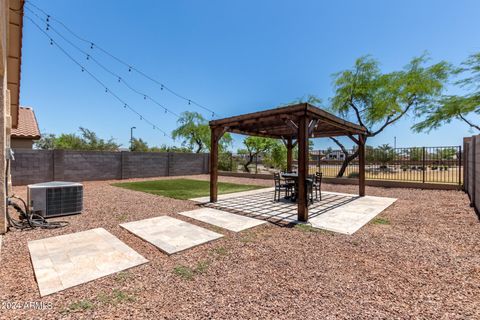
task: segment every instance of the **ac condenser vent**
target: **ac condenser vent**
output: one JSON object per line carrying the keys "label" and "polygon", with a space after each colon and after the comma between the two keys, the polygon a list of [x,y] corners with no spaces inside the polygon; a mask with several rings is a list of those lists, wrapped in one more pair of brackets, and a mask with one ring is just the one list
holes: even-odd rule
{"label": "ac condenser vent", "polygon": [[79,183],[52,181],[54,182],[41,183],[28,185],[28,204],[31,211],[46,218],[58,216],[62,216],[80,213],[83,209],[83,185]]}

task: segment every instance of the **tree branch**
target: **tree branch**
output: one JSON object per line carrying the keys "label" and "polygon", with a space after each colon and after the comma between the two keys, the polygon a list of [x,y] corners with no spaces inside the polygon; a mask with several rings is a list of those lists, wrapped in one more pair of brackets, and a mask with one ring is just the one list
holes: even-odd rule
{"label": "tree branch", "polygon": [[480,126],[474,124],[468,120],[460,113],[457,115],[459,119],[463,120],[465,122],[470,126],[480,131]]}
{"label": "tree branch", "polygon": [[370,133],[367,135],[371,137],[375,136],[384,130],[386,127],[395,122],[405,115],[414,104],[415,106],[416,100],[416,96],[415,94],[411,97],[410,101],[404,110],[399,114],[397,116],[393,118],[390,116],[388,116],[384,124],[376,131],[372,133]]}

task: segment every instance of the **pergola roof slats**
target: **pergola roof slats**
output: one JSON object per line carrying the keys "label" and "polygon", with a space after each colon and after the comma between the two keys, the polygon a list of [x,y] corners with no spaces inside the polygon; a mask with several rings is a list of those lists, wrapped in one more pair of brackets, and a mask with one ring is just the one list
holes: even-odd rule
{"label": "pergola roof slats", "polygon": [[315,128],[309,132],[314,137],[318,137],[359,134],[365,134],[366,130],[364,127],[344,120],[307,103],[303,103],[295,105],[251,113],[217,120],[210,121],[210,127],[227,127],[227,131],[241,134],[262,136],[279,139],[289,137],[295,137],[297,134],[297,125],[298,119],[305,116],[311,120],[317,121]]}

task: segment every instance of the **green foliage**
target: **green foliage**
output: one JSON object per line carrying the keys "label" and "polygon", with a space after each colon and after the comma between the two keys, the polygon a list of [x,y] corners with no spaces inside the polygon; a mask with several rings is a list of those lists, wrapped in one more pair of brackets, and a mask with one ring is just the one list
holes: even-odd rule
{"label": "green foliage", "polygon": [[381,132],[387,127],[398,120],[406,114],[430,106],[432,100],[440,96],[452,70],[450,65],[445,62],[425,66],[428,58],[424,55],[413,59],[403,70],[385,73],[381,72],[378,61],[366,56],[357,59],[353,68],[337,73],[334,77],[334,85],[335,95],[330,102],[332,110],[341,114],[346,117],[352,117],[360,124],[367,128],[368,136],[374,136]]}
{"label": "green foliage", "polygon": [[41,139],[38,140],[34,142],[34,148],[37,149],[47,150],[51,150],[55,149],[55,145],[56,137],[54,134],[42,134]]}
{"label": "green foliage", "polygon": [[389,219],[383,218],[378,217],[372,220],[372,224],[387,225],[391,224],[390,223]]}
{"label": "green foliage", "polygon": [[206,272],[207,271],[210,264],[208,261],[200,261],[196,264],[198,265],[193,269],[187,266],[181,265],[175,266],[173,270],[173,273],[178,276],[186,280],[192,280],[195,274],[202,274]]}
{"label": "green foliage", "polygon": [[95,308],[92,302],[88,300],[80,300],[70,304],[68,307],[68,311],[74,311],[72,312],[80,311],[84,311]]}
{"label": "green foliage", "polygon": [[480,114],[480,52],[470,56],[455,73],[463,77],[455,83],[472,91],[462,96],[456,95],[446,95],[441,97],[429,105],[422,106],[418,111],[416,116],[423,117],[423,120],[415,124],[412,129],[417,132],[425,131],[428,132],[438,128],[444,124],[449,123],[454,119],[458,119],[464,122],[471,127],[480,131],[480,126],[472,121],[467,119],[467,116],[471,114]]}
{"label": "green foliage", "polygon": [[442,160],[451,160],[455,158],[457,154],[457,152],[455,148],[438,148],[436,152],[435,158]]}
{"label": "green foliage", "polygon": [[266,154],[264,158],[264,164],[265,164],[276,169],[282,170],[286,170],[287,164],[287,149],[283,143],[279,141],[274,141],[274,142]]}
{"label": "green foliage", "polygon": [[106,140],[99,138],[96,133],[88,129],[80,127],[80,135],[74,133],[70,134],[62,134],[58,137],[52,134],[47,135],[34,144],[37,149],[53,149],[76,150],[99,151],[118,151],[120,144],[115,143],[113,138]]}
{"label": "green foliage", "polygon": [[228,152],[221,152],[220,154],[219,152],[218,166],[218,170],[225,171],[235,172],[237,168],[238,164],[238,161],[232,157],[232,153]]}
{"label": "green foliage", "polygon": [[146,152],[150,151],[150,149],[145,141],[140,138],[133,138],[131,142],[131,145],[130,150],[133,152]]}
{"label": "green foliage", "polygon": [[[192,151],[193,150],[197,153],[209,151],[210,147],[210,142],[211,132],[207,121],[200,113],[185,111],[181,115],[177,122],[179,126],[172,133],[172,137],[175,139],[182,139],[182,146],[187,148]],[[226,132],[220,140],[219,145],[219,150],[226,150],[232,142],[232,136]]]}
{"label": "green foliage", "polygon": [[173,272],[175,275],[179,276],[184,279],[189,280],[193,279],[193,276],[194,274],[192,269],[186,266],[180,265],[174,267]]}
{"label": "green foliage", "polygon": [[250,136],[245,138],[243,142],[246,148],[242,150],[238,150],[239,153],[245,153],[248,157],[247,161],[243,164],[246,172],[251,172],[248,166],[252,163],[254,158],[263,153],[265,153],[275,146],[277,142],[273,139],[261,137],[254,136]]}
{"label": "green foliage", "polygon": [[408,149],[408,155],[410,160],[415,161],[419,161],[423,159],[423,148],[419,147],[416,147]]}

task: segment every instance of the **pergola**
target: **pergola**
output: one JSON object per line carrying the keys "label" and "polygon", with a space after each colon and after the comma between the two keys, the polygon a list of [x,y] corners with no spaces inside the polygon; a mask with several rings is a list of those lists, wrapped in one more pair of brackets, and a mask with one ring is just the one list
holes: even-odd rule
{"label": "pergola", "polygon": [[218,162],[218,146],[220,138],[226,132],[279,139],[283,141],[287,149],[287,170],[291,170],[293,158],[292,149],[298,144],[298,221],[308,221],[308,214],[307,183],[309,160],[309,138],[348,136],[357,144],[359,149],[359,196],[365,196],[365,141],[366,129],[359,125],[346,121],[323,110],[306,103],[302,103],[284,107],[236,116],[210,121],[211,135],[210,180],[210,202],[217,202]]}

